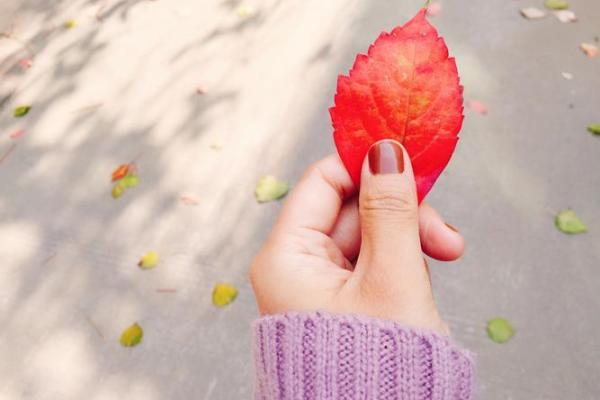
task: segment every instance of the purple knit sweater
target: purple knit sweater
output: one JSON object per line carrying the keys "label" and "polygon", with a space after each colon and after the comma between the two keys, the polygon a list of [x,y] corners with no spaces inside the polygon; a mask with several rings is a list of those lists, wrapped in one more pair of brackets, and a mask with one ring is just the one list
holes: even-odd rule
{"label": "purple knit sweater", "polygon": [[254,334],[256,382],[256,400],[310,399],[363,400],[371,399],[442,400],[470,400],[473,384],[473,363],[470,354],[460,348],[449,339],[429,331],[412,329],[392,322],[349,315],[335,315],[319,312],[313,313],[276,315],[264,317],[254,323]]}

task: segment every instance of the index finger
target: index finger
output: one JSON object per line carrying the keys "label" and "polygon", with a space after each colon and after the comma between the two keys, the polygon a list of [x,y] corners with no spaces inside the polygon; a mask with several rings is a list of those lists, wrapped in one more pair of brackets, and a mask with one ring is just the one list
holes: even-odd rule
{"label": "index finger", "polygon": [[310,166],[294,189],[290,193],[278,220],[277,225],[284,228],[304,228],[318,231],[326,234],[330,233],[336,222],[344,200],[352,196],[356,191],[354,184],[338,155],[334,153]]}

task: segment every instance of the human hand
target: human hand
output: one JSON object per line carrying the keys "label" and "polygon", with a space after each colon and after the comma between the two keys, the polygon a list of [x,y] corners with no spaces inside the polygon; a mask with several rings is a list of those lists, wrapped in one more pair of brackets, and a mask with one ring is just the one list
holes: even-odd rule
{"label": "human hand", "polygon": [[447,334],[448,330],[438,313],[433,296],[429,271],[423,252],[439,260],[448,261],[460,258],[464,249],[464,240],[456,230],[444,222],[434,209],[424,203],[418,206],[414,178],[409,156],[399,143],[389,140],[379,142],[372,146],[363,164],[360,193],[356,189],[351,179],[338,156],[332,155],[312,165],[289,196],[271,234],[253,262],[250,275],[261,314],[310,311],[365,315],[394,321]]}

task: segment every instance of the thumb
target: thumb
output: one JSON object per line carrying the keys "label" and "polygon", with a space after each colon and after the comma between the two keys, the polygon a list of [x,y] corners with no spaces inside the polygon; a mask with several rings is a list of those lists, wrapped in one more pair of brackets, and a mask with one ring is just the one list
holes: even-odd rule
{"label": "thumb", "polygon": [[425,266],[419,238],[418,204],[414,177],[410,160],[408,154],[399,142],[388,140],[383,140],[372,145],[363,164],[359,202],[360,223],[362,232],[362,241],[360,253],[356,268],[360,275],[378,285],[384,284],[388,286],[393,285],[396,289],[398,284],[413,286],[423,284],[429,285],[429,277]]}

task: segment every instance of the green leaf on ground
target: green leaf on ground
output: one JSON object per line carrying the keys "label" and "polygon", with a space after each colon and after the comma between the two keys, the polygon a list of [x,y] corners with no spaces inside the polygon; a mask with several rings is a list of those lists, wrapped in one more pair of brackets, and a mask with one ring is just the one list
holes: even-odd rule
{"label": "green leaf on ground", "polygon": [[569,4],[568,1],[564,0],[546,0],[544,4],[547,8],[554,10],[563,10],[569,8]]}
{"label": "green leaf on ground", "polygon": [[121,183],[123,182],[118,182],[113,188],[111,192],[112,197],[115,199],[117,199],[122,196],[123,193],[125,189],[125,186]]}
{"label": "green leaf on ground", "polygon": [[588,132],[589,132],[595,135],[600,135],[600,123],[596,123],[594,124],[590,124],[587,128]]}
{"label": "green leaf on ground", "polygon": [[493,342],[501,344],[509,341],[514,335],[515,331],[509,321],[503,318],[499,318],[490,319],[487,323],[487,328],[486,328],[488,336]]}
{"label": "green leaf on ground", "polygon": [[27,105],[22,105],[15,108],[13,114],[15,118],[19,118],[24,116],[27,115],[31,108],[31,106]]}
{"label": "green leaf on ground", "polygon": [[153,251],[150,251],[143,255],[138,263],[138,266],[142,269],[151,269],[157,266],[159,259],[159,257],[157,253]]}
{"label": "green leaf on ground", "polygon": [[136,186],[137,186],[138,182],[139,181],[137,176],[135,175],[126,175],[121,181],[125,188],[132,188]]}
{"label": "green leaf on ground", "polygon": [[278,180],[272,176],[265,176],[260,179],[257,184],[255,191],[255,197],[259,203],[267,202],[280,199],[286,195],[289,189],[289,186],[287,182]]}
{"label": "green leaf on ground", "polygon": [[232,285],[224,283],[219,283],[215,285],[213,290],[212,297],[213,304],[218,307],[223,307],[229,304],[234,301],[237,296],[238,292],[236,288]]}
{"label": "green leaf on ground", "polygon": [[581,220],[573,210],[568,209],[560,212],[556,215],[555,220],[555,225],[557,229],[564,233],[569,234],[577,234],[587,232],[587,227]]}
{"label": "green leaf on ground", "polygon": [[125,347],[131,347],[135,346],[141,342],[143,336],[143,332],[142,328],[138,323],[134,323],[134,324],[125,329],[122,334],[120,338],[120,343]]}

